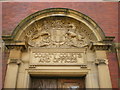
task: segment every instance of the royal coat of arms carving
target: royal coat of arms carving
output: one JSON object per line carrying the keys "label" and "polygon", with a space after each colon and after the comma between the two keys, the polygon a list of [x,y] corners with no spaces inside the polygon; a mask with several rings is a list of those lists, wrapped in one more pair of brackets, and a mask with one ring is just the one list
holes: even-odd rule
{"label": "royal coat of arms carving", "polygon": [[30,31],[26,33],[26,39],[25,39],[28,45],[32,47],[51,48],[69,48],[74,47],[72,48],[77,47],[84,47],[88,45],[87,39],[83,33],[79,33],[78,26],[73,22],[63,18],[59,18],[55,17],[54,18],[46,20],[46,19],[41,22],[38,22],[33,25],[33,29],[29,30]]}

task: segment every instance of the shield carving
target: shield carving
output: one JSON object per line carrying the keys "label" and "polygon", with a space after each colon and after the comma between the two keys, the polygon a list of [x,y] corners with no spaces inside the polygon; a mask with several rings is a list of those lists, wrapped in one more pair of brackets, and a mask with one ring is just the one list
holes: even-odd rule
{"label": "shield carving", "polygon": [[64,43],[65,41],[65,37],[66,31],[61,29],[56,29],[58,30],[51,30],[51,40],[52,40],[54,44],[59,44],[59,45]]}

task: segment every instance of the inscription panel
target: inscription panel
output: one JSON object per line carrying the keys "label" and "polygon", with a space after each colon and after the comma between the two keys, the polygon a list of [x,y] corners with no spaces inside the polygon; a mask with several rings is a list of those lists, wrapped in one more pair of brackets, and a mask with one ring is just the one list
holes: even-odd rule
{"label": "inscription panel", "polygon": [[44,49],[36,50],[38,49],[33,49],[32,51],[31,49],[30,58],[30,65],[75,65],[84,64],[85,62],[84,63],[85,56],[85,52],[78,49]]}

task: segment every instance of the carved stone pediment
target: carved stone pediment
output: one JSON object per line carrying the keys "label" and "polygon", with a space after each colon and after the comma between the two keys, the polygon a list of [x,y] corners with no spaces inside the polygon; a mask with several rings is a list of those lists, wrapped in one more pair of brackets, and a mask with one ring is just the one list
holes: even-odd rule
{"label": "carved stone pediment", "polygon": [[[92,36],[94,36],[93,33],[89,33],[89,30],[84,28],[85,26],[79,22],[70,18],[66,17],[53,17],[45,19],[35,22],[32,26],[31,24],[31,27],[27,30],[29,31],[25,32],[26,37],[25,40],[28,45],[32,47],[53,48],[69,48],[73,47],[73,48],[75,47],[80,48],[78,47],[83,47],[87,46],[90,41],[92,40],[91,37]],[[87,33],[88,35],[85,34]],[[83,28],[85,29],[82,29]]]}

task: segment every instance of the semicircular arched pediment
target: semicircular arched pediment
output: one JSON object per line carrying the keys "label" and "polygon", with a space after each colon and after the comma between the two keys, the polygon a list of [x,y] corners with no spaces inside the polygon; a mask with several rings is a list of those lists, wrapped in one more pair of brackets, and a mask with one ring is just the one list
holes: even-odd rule
{"label": "semicircular arched pediment", "polygon": [[47,47],[51,48],[58,47],[63,47],[65,48],[70,47],[68,48],[73,47],[83,47],[87,46],[90,42],[91,41],[95,42],[96,40],[97,42],[97,38],[95,38],[95,36],[86,25],[72,18],[67,17],[63,16],[51,16],[53,17],[48,17],[35,22],[36,23],[31,24],[25,31],[23,36],[22,34],[21,41],[23,41],[25,40],[28,45],[34,47]]}
{"label": "semicircular arched pediment", "polygon": [[20,22],[16,28],[15,29],[11,36],[3,36],[3,40],[8,41],[26,42],[27,44],[28,45],[34,47],[82,47],[86,46],[91,42],[101,42],[109,39],[113,41],[113,37],[106,37],[101,29],[92,19],[85,15],[81,13],[74,10],[69,9],[65,8],[49,8],[51,9],[47,9],[40,11],[39,11],[29,16]]}

